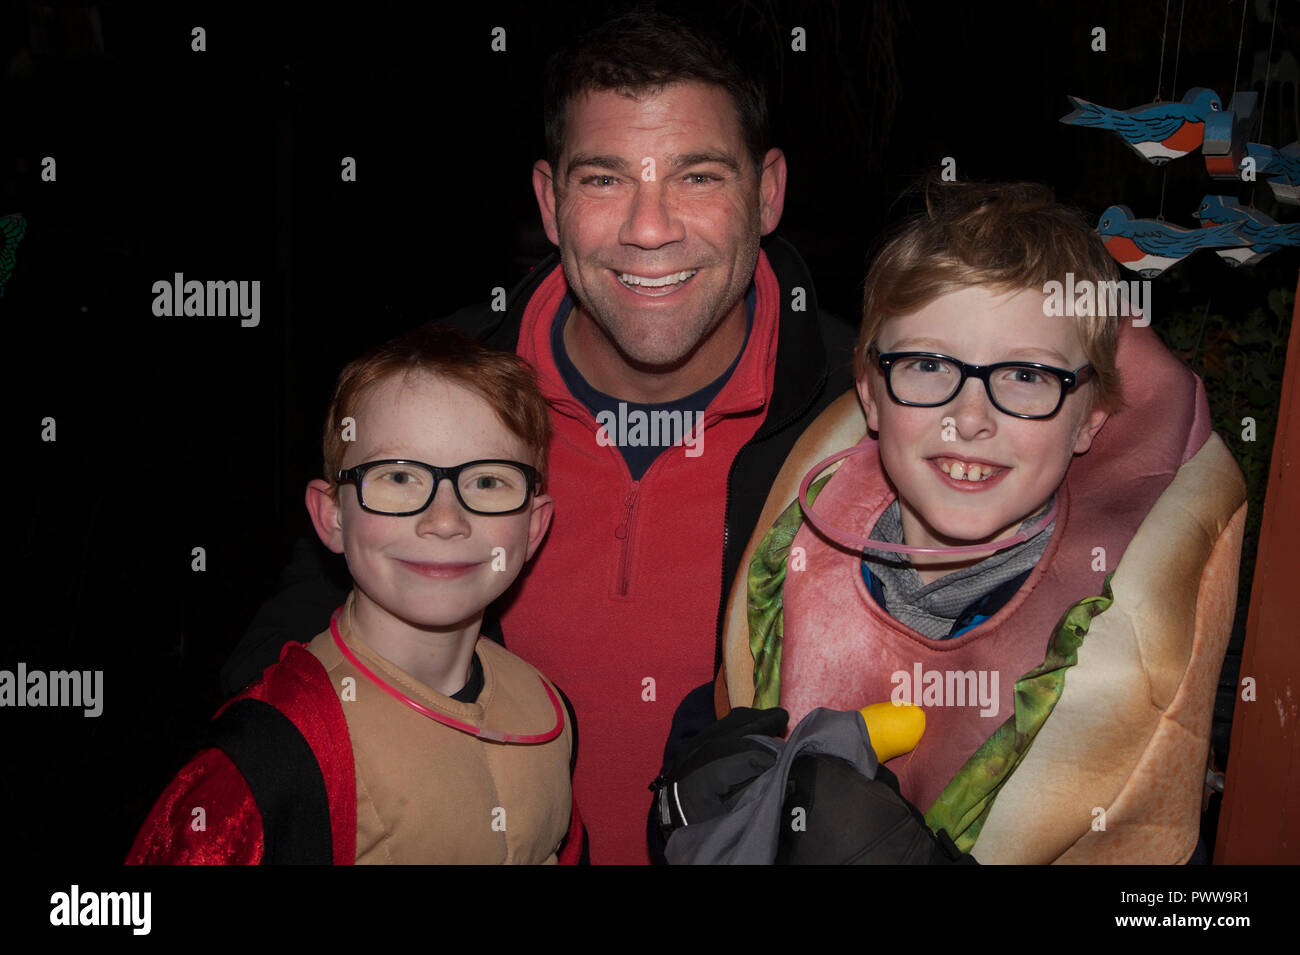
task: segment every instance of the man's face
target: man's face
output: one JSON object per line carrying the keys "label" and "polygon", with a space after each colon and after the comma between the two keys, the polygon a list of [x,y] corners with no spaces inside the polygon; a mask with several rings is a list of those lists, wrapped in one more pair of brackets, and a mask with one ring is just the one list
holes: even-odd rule
{"label": "man's face", "polygon": [[[1093,408],[1093,382],[1071,389],[1059,411],[1049,419],[1027,420],[1006,415],[992,406],[982,381],[970,377],[947,405],[929,408],[900,405],[890,398],[882,373],[875,364],[858,386],[871,430],[878,432],[882,464],[899,495],[907,544],[948,546],[1001,540],[1014,534],[1021,522],[1045,505],[1061,482],[1074,454],[1086,452],[1107,414]],[[939,353],[976,365],[1023,359],[1073,371],[1087,363],[1073,319],[1044,316],[1042,293],[1032,290],[1007,295],[974,286],[946,294],[915,313],[886,321],[876,339],[879,352],[918,351]],[[970,480],[970,465],[979,462],[981,479],[990,465],[994,473],[982,480]]]}
{"label": "man's face", "polygon": [[567,107],[564,148],[555,171],[542,161],[535,169],[534,183],[548,237],[559,246],[566,281],[585,310],[630,362],[649,367],[670,366],[683,360],[738,305],[753,277],[761,236],[774,229],[779,220],[784,190],[784,161],[778,150],[770,151],[760,174],[745,148],[735,105],[723,88],[695,83],[679,83],[634,98],[612,91],[582,94]]}
{"label": "man's face", "polygon": [[[457,628],[468,623],[511,584],[539,543],[550,521],[550,497],[534,495],[522,512],[498,515],[476,515],[461,507],[449,480],[443,479],[428,509],[411,516],[374,514],[360,508],[355,486],[340,486],[317,527],[329,548],[344,553],[356,586],[359,619],[374,618],[376,612],[419,629]],[[365,393],[356,412],[356,441],[349,444],[342,466],[347,469],[363,462],[388,459],[412,460],[436,466],[451,466],[475,460],[498,459],[531,463],[524,441],[508,429],[483,398],[457,385],[425,374],[384,378]]]}

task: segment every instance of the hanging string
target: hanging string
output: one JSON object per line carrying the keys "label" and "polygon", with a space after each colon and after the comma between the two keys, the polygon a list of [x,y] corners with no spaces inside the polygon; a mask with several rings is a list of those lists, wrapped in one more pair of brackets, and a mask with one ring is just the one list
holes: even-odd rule
{"label": "hanging string", "polygon": [[1228,92],[1230,95],[1237,90],[1237,85],[1239,77],[1239,69],[1241,54],[1244,38],[1244,28],[1249,0],[1243,0],[1243,7],[1242,16],[1239,33],[1239,41],[1232,85]]}
{"label": "hanging string", "polygon": [[1278,10],[1281,5],[1281,0],[1275,0],[1275,5],[1266,65],[1266,72],[1264,88],[1259,115],[1259,141],[1263,141],[1264,108],[1267,100],[1268,89],[1271,79],[1271,62]]}
{"label": "hanging string", "polygon": [[1186,0],[1182,0],[1180,7],[1180,19],[1178,36],[1176,48],[1176,55],[1175,66],[1171,91],[1171,99],[1178,100],[1177,87],[1177,80],[1179,64],[1181,52],[1181,38],[1183,30],[1183,26]]}
{"label": "hanging string", "polygon": [[[1181,52],[1181,39],[1185,14],[1185,0],[1180,3],[1180,19],[1176,50],[1175,66],[1171,88],[1171,97],[1177,100],[1177,78]],[[1160,204],[1157,221],[1164,222],[1164,213],[1165,194],[1167,182],[1168,162],[1163,168]],[[1163,60],[1163,42],[1162,44],[1162,62]]]}
{"label": "hanging string", "polygon": [[1161,100],[1161,87],[1163,76],[1163,65],[1165,54],[1170,0],[1166,0],[1166,8],[1164,18],[1164,24],[1162,36],[1160,65],[1159,69],[1158,78],[1157,89],[1154,102],[1159,103]]}

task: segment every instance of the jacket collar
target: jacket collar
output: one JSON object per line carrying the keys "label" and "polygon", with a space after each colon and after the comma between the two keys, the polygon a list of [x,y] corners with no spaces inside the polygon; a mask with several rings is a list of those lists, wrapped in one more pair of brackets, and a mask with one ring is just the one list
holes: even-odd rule
{"label": "jacket collar", "polygon": [[[804,261],[791,244],[779,237],[770,236],[763,246],[780,285],[781,303],[774,386],[767,414],[753,440],[760,440],[781,429],[804,414],[822,392],[828,375],[826,350],[821,331],[820,310],[812,278]],[[798,292],[800,288],[804,293],[801,300]]]}

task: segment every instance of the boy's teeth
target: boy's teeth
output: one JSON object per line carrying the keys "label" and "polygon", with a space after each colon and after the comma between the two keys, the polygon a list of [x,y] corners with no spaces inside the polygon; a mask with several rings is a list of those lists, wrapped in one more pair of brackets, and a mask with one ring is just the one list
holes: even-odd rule
{"label": "boy's teeth", "polygon": [[619,273],[618,278],[626,284],[631,285],[649,287],[661,287],[673,284],[677,284],[685,281],[695,274],[697,270],[683,270],[683,271],[658,278],[650,278],[639,276],[629,273]]}
{"label": "boy's teeth", "polygon": [[939,463],[939,468],[955,480],[982,481],[988,479],[997,468],[989,466],[983,466],[977,463],[970,463],[942,459]]}

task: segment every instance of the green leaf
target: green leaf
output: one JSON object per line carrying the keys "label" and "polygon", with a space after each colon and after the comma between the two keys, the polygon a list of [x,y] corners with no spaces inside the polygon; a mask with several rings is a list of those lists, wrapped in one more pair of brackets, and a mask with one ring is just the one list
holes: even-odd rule
{"label": "green leaf", "polygon": [[1268,294],[1268,307],[1278,321],[1285,321],[1290,317],[1294,302],[1294,295],[1290,290],[1283,288],[1271,289]]}

